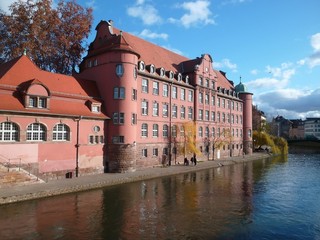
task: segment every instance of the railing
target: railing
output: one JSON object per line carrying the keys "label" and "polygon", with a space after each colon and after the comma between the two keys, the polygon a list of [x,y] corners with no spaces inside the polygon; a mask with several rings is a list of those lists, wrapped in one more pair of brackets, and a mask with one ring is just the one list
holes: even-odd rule
{"label": "railing", "polygon": [[10,169],[14,169],[18,168],[18,172],[22,170],[28,173],[29,176],[34,175],[32,176],[36,177],[37,181],[39,180],[39,171],[33,168],[31,164],[29,163],[23,163],[23,162],[22,158],[8,158],[2,155],[0,155],[0,164],[7,168],[8,172],[10,172]]}

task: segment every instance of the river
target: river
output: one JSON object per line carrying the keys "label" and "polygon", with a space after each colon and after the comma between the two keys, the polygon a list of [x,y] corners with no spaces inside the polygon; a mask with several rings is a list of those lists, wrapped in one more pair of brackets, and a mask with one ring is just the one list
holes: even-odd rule
{"label": "river", "polygon": [[305,239],[320,239],[320,155],[290,154],[287,158],[279,157],[261,160],[173,176],[126,184],[85,192],[65,195],[7,205],[0,206],[0,239],[133,239]]}

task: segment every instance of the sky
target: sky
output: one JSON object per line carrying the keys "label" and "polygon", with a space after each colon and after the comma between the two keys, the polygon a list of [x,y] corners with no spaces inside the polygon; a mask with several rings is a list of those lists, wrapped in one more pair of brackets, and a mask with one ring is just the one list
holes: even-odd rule
{"label": "sky", "polygon": [[[226,72],[228,79],[237,84],[241,81],[247,86],[247,90],[253,93],[254,104],[270,119],[279,115],[289,119],[304,119],[308,117],[320,117],[320,0],[174,0],[79,0],[75,2],[83,6],[93,8],[94,21],[88,43],[93,41],[96,33],[95,28],[101,20],[113,20],[116,28],[130,33],[189,58],[193,59],[207,53],[211,55],[214,68]],[[0,8],[6,11],[12,0],[0,0]]]}

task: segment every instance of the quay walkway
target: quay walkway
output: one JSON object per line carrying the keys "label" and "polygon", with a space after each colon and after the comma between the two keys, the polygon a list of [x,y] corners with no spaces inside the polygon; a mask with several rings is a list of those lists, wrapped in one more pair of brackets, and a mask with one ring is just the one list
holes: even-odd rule
{"label": "quay walkway", "polygon": [[53,180],[48,182],[31,183],[26,185],[16,185],[1,187],[0,190],[0,205],[47,197],[69,193],[89,190],[125,183],[138,181],[167,176],[197,171],[207,169],[246,162],[270,157],[270,155],[263,153],[255,153],[250,155],[228,158],[221,160],[199,162],[196,166],[191,165],[187,166],[181,165],[172,165],[168,167],[156,167],[139,170],[134,172],[120,173],[108,173],[82,176],[66,179]]}

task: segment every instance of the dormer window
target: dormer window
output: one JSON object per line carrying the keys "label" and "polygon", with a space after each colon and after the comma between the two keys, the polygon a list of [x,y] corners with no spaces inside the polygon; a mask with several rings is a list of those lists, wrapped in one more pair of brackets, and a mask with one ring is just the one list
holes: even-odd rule
{"label": "dormer window", "polygon": [[117,64],[116,67],[116,74],[118,77],[122,77],[124,73],[124,71],[123,64]]}
{"label": "dormer window", "polygon": [[100,113],[101,111],[101,105],[99,104],[92,104],[91,109],[92,112],[95,113]]}
{"label": "dormer window", "polygon": [[179,82],[182,81],[182,75],[183,74],[179,73],[178,72],[177,79]]}
{"label": "dormer window", "polygon": [[150,73],[154,74],[155,72],[155,67],[152,63],[150,66],[150,71],[149,69]]}
{"label": "dormer window", "polygon": [[160,70],[160,76],[163,77],[165,76],[165,69],[161,67]]}
{"label": "dormer window", "polygon": [[93,62],[93,66],[97,66],[98,64],[98,60],[96,58]]}
{"label": "dormer window", "polygon": [[185,79],[185,83],[188,84],[189,84],[189,76],[186,76]]}
{"label": "dormer window", "polygon": [[28,88],[25,93],[25,107],[28,108],[34,108],[45,109],[49,108],[49,106],[50,94],[48,90],[45,86],[41,84],[41,82],[37,80],[33,80]]}
{"label": "dormer window", "polygon": [[140,61],[139,64],[139,69],[140,71],[144,71],[145,69],[145,63],[142,61]]}
{"label": "dormer window", "polygon": [[174,78],[174,74],[173,71],[169,71],[168,75],[169,79],[173,79]]}

